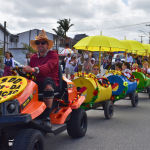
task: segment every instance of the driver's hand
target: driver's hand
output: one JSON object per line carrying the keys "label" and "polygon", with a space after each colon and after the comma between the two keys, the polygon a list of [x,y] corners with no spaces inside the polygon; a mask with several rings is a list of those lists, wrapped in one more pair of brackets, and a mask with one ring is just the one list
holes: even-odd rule
{"label": "driver's hand", "polygon": [[29,65],[28,67],[27,65],[23,67],[23,71],[28,73],[33,71],[33,70]]}

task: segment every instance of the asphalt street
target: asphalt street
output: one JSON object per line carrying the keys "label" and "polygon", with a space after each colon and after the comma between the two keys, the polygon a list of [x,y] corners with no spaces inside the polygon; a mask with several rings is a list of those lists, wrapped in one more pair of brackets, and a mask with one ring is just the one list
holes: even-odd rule
{"label": "asphalt street", "polygon": [[52,135],[53,134],[48,134],[44,137],[45,139],[45,150],[149,150],[150,148],[150,100],[147,93],[140,93],[139,96],[139,104],[136,108],[131,106],[131,102],[128,97],[126,100],[121,100],[115,103],[114,112],[112,119],[107,120],[104,116],[104,111],[100,110],[91,110],[87,111],[88,119],[88,128],[86,134],[83,138],[77,139],[70,138],[66,131],[56,136]]}

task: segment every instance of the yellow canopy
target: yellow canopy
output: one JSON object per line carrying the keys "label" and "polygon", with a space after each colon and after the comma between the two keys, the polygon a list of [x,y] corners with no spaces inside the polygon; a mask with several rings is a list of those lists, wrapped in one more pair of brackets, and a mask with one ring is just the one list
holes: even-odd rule
{"label": "yellow canopy", "polygon": [[143,50],[147,50],[146,49],[140,42],[133,40],[121,40],[121,42],[128,50],[128,52],[134,52]]}
{"label": "yellow canopy", "polygon": [[106,51],[110,52],[125,51],[127,49],[120,41],[115,38],[106,36],[98,35],[100,36],[92,36],[86,37],[82,39],[74,45],[75,49],[87,50],[92,51]]}
{"label": "yellow canopy", "polygon": [[148,44],[142,43],[142,44],[145,48],[145,50],[136,50],[130,51],[134,54],[145,56],[150,54],[150,44]]}

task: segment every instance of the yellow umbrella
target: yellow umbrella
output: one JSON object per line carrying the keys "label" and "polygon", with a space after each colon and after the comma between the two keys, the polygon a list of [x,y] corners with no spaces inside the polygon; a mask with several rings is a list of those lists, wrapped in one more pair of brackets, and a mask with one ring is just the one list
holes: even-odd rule
{"label": "yellow umbrella", "polygon": [[140,42],[133,40],[121,40],[121,42],[128,50],[128,52],[134,52],[143,50],[147,50],[146,49]]}
{"label": "yellow umbrella", "polygon": [[147,50],[147,54],[150,54],[150,44],[148,44],[142,43],[142,44]]}
{"label": "yellow umbrella", "polygon": [[[127,46],[127,52],[130,53],[141,55],[144,55],[142,54],[146,52],[146,48],[139,42],[134,40],[121,40],[121,42],[126,48]],[[125,56],[127,57],[127,55]],[[127,60],[127,58],[125,59]]]}
{"label": "yellow umbrella", "polygon": [[110,52],[111,50],[111,52],[124,51],[127,49],[120,41],[112,37],[104,36],[101,35],[97,36],[92,36],[86,37],[82,39],[77,43],[73,46],[77,49],[85,50],[94,51],[100,51],[100,47],[101,49],[101,51],[106,51]]}
{"label": "yellow umbrella", "polygon": [[118,40],[112,37],[104,36],[100,35],[98,36],[92,36],[86,37],[82,39],[77,43],[74,45],[75,49],[87,50],[92,51],[99,51],[99,65],[100,67],[101,59],[101,51],[115,52],[122,51],[126,51],[127,48]]}

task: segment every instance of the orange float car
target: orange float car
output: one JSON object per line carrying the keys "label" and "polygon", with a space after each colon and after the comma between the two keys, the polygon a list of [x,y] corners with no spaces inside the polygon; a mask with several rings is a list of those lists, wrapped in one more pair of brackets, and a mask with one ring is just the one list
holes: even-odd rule
{"label": "orange float car", "polygon": [[[71,81],[62,76],[61,69],[59,69],[59,77],[60,81],[59,88],[59,92],[55,93],[55,97],[53,102],[52,111],[50,115],[52,125],[52,129],[46,128],[42,123],[42,114],[46,107],[45,103],[42,101],[43,97],[42,93],[38,93],[38,87],[36,83],[30,79],[34,79],[34,74],[22,74],[22,67],[17,67],[13,69],[13,73],[17,72],[20,76],[9,76],[0,78],[0,150],[12,149],[13,150],[44,150],[44,142],[43,133],[52,133],[56,135],[62,132],[67,129],[69,136],[77,138],[82,137],[85,135],[87,128],[87,116],[85,110],[78,107],[84,102],[85,98],[84,96],[80,95],[81,91],[77,91],[75,84]],[[79,89],[83,91],[87,89]],[[10,146],[10,141],[12,143]]]}

